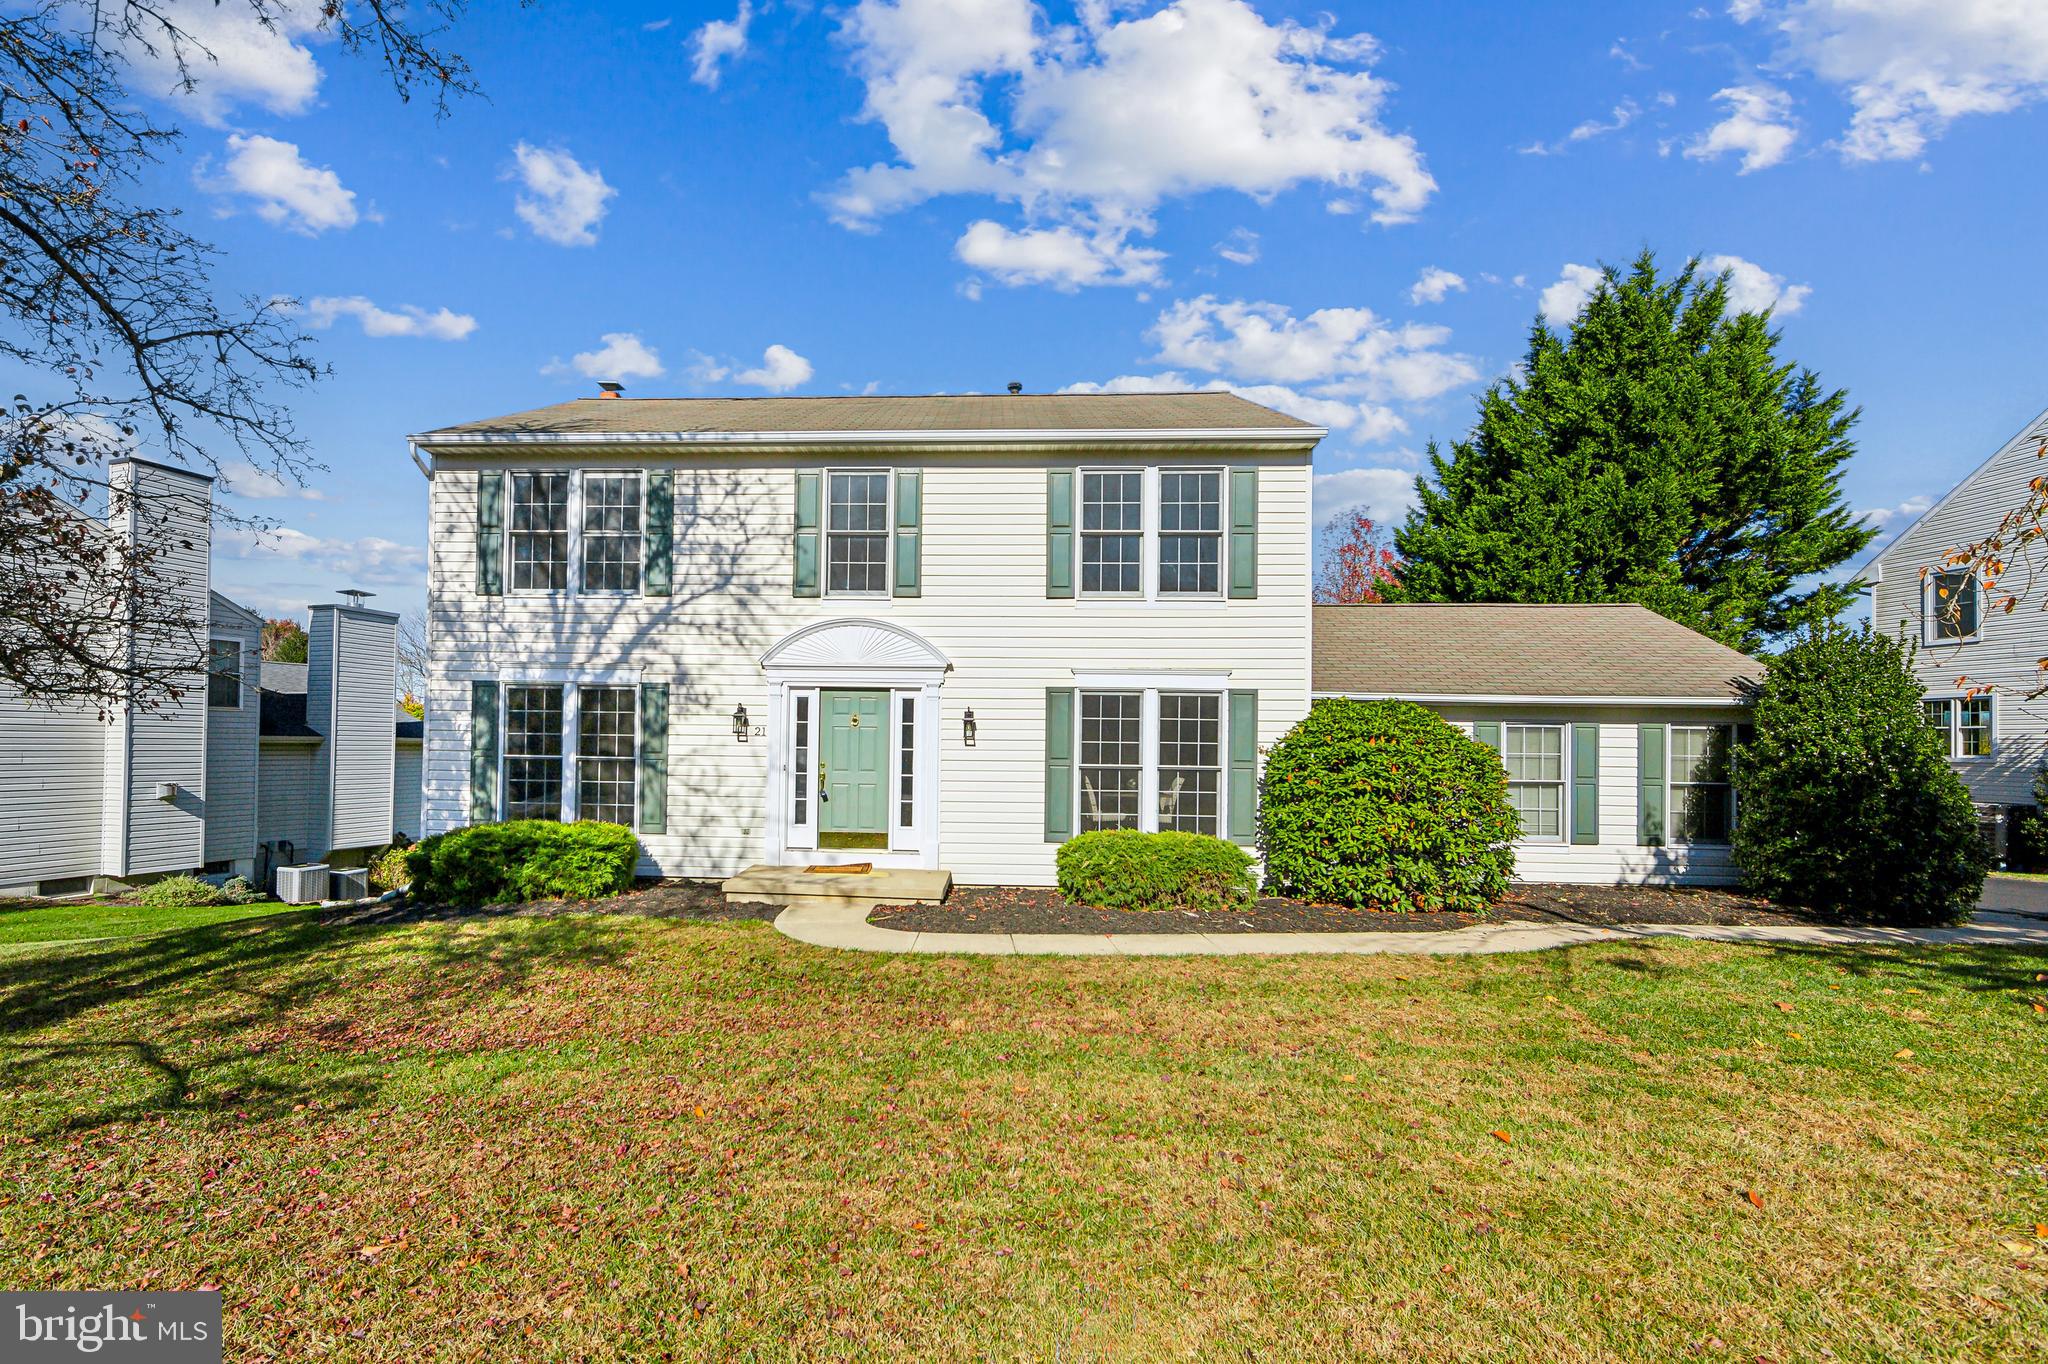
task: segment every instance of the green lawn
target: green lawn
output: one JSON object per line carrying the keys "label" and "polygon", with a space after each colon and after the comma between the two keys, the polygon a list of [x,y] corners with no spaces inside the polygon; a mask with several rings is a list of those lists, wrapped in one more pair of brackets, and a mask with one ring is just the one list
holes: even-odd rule
{"label": "green lawn", "polygon": [[1981,1360],[2036,1358],[2047,1335],[2048,1068],[2048,955],[1955,949],[1852,951],[1650,942],[1495,958],[973,959],[834,953],[794,944],[761,925],[576,917],[336,930],[297,914],[0,957],[0,1278],[14,1288],[220,1285],[232,1359],[1020,1359]]}
{"label": "green lawn", "polygon": [[269,902],[251,904],[180,908],[153,908],[131,905],[0,901],[0,945],[56,942],[92,938],[120,938],[200,927],[289,911],[300,907]]}

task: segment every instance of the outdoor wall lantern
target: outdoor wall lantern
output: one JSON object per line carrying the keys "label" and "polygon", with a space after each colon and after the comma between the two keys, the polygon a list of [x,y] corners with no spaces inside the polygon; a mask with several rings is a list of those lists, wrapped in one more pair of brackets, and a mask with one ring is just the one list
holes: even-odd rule
{"label": "outdoor wall lantern", "polygon": [[969,708],[965,713],[963,721],[963,737],[966,746],[976,746],[977,726],[973,711]]}
{"label": "outdoor wall lantern", "polygon": [[744,744],[748,742],[749,724],[749,716],[743,703],[737,706],[732,718],[734,736],[737,742]]}

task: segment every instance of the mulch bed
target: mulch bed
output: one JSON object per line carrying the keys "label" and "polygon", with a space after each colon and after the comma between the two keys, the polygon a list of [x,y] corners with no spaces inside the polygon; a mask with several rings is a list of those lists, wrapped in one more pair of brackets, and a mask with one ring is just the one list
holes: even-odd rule
{"label": "mulch bed", "polygon": [[1722,889],[1519,884],[1493,913],[1398,913],[1264,896],[1240,911],[1135,911],[1106,909],[1071,903],[1051,888],[958,887],[941,906],[881,906],[868,917],[871,924],[899,930],[929,932],[1135,934],[1286,932],[1430,932],[1512,921],[1585,924],[1788,925],[1837,922],[1829,917],[1774,905],[1762,899]]}
{"label": "mulch bed", "polygon": [[509,917],[548,917],[572,914],[611,914],[699,921],[773,920],[781,906],[747,902],[727,905],[717,880],[643,879],[628,893],[596,900],[556,900],[468,908],[421,904],[407,900],[331,910],[322,915],[323,924],[383,924]]}

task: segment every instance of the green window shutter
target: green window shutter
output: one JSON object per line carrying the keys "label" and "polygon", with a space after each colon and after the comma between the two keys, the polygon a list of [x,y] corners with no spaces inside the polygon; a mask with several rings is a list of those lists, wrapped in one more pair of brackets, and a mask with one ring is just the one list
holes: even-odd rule
{"label": "green window shutter", "polygon": [[1502,727],[1499,721],[1480,721],[1473,724],[1473,736],[1476,740],[1494,749],[1498,754],[1502,749]]}
{"label": "green window shutter", "polygon": [[666,471],[650,473],[646,480],[646,500],[643,523],[644,562],[642,589],[644,595],[665,597],[672,594],[673,564],[674,475]]}
{"label": "green window shutter", "polygon": [[471,686],[471,780],[470,823],[488,823],[497,819],[499,700],[498,684],[494,681],[473,680]]}
{"label": "green window shutter", "polygon": [[921,472],[916,470],[898,470],[895,475],[895,519],[893,596],[916,597],[921,594]]}
{"label": "green window shutter", "polygon": [[1598,753],[1600,726],[1590,723],[1574,723],[1570,728],[1571,843],[1578,845],[1596,845],[1599,841],[1599,796]]}
{"label": "green window shutter", "polygon": [[484,471],[478,475],[476,548],[477,564],[477,590],[482,595],[503,595],[504,501],[505,475],[500,471]]}
{"label": "green window shutter", "polygon": [[795,475],[795,507],[793,545],[793,595],[797,597],[820,597],[819,551],[820,533],[821,472],[815,471],[797,471]]}
{"label": "green window shutter", "polygon": [[1258,596],[1257,522],[1258,518],[1258,469],[1254,467],[1231,469],[1230,479],[1229,598],[1250,599]]}
{"label": "green window shutter", "polygon": [[666,833],[667,758],[669,729],[669,686],[664,683],[643,683],[640,688],[638,787],[639,830],[644,833]]}
{"label": "green window shutter", "polygon": [[1044,816],[1046,842],[1064,842],[1074,835],[1074,763],[1076,692],[1070,689],[1048,689],[1046,695]]}
{"label": "green window shutter", "polygon": [[1258,692],[1249,690],[1229,691],[1229,741],[1228,838],[1244,846],[1257,842],[1258,716]]}
{"label": "green window shutter", "polygon": [[1070,470],[1052,470],[1048,472],[1047,503],[1047,549],[1046,596],[1050,598],[1070,598],[1074,596],[1074,520],[1075,472]]}
{"label": "green window shutter", "polygon": [[1666,841],[1666,753],[1667,731],[1663,724],[1644,724],[1639,726],[1639,820],[1638,843],[1647,846],[1663,845]]}

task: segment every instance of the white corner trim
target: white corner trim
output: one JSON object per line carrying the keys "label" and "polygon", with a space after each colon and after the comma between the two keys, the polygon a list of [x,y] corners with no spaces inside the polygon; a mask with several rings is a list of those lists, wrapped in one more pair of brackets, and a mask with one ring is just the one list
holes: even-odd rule
{"label": "white corner trim", "polygon": [[1318,690],[1311,693],[1311,699],[1398,700],[1430,705],[1503,705],[1661,707],[1715,707],[1748,708],[1752,703],[1743,698],[1731,696],[1699,697],[1585,696],[1552,696],[1521,694],[1478,694],[1364,693]]}

